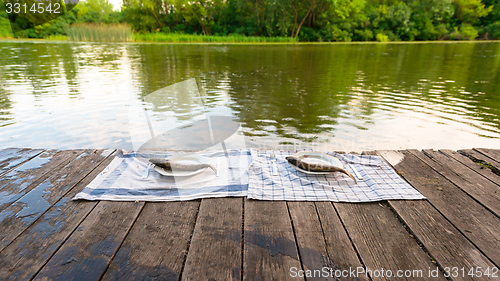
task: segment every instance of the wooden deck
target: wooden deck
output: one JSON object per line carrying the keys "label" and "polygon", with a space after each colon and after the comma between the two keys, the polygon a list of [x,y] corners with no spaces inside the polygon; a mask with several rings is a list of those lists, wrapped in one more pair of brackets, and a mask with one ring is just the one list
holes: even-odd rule
{"label": "wooden deck", "polygon": [[[499,280],[500,248],[500,150],[484,149],[469,149],[458,152],[449,150],[430,150],[378,151],[409,183],[426,196],[427,200],[356,203],[258,201],[241,198],[224,198],[164,203],[71,201],[72,197],[86,186],[113,158],[114,150],[66,150],[0,149],[0,280],[221,280],[332,280],[336,278],[323,278],[327,269],[333,275],[345,275],[340,280]],[[364,273],[356,274],[362,267],[372,271],[371,277]],[[447,279],[444,275],[448,270],[452,274]],[[396,279],[395,274],[408,275]],[[484,166],[493,165],[497,170]]]}

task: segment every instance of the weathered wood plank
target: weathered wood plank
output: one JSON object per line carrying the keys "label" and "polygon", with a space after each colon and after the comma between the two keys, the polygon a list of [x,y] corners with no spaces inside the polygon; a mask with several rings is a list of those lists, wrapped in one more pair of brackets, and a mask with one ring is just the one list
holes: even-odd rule
{"label": "weathered wood plank", "polygon": [[[450,269],[454,267],[467,269],[467,270],[479,268],[485,269],[494,267],[496,266],[471,243],[428,202],[424,200],[402,200],[400,201],[389,201],[389,203],[403,221],[430,254],[442,268],[450,267]],[[449,277],[453,280],[491,280],[486,276],[472,276],[467,274],[463,276]]]}
{"label": "weathered wood plank", "polygon": [[290,272],[291,268],[301,269],[295,238],[289,216],[287,205],[285,201],[269,201],[245,200],[244,227],[244,253],[243,280],[253,281],[254,280],[303,280],[303,278],[297,277],[291,277]]}
{"label": "weathered wood plank", "polygon": [[59,166],[64,165],[76,157],[79,153],[83,153],[83,150],[74,150],[64,151],[50,150],[42,153],[28,161],[16,167],[4,175],[0,179],[0,212],[7,208],[11,204],[20,198],[43,181],[49,176],[56,171]]}
{"label": "weathered wood plank", "polygon": [[388,160],[388,162],[393,163],[397,171],[401,175],[414,187],[425,196],[430,203],[443,215],[465,236],[491,260],[498,266],[500,263],[500,248],[492,245],[500,245],[500,219],[448,180],[426,164],[421,159],[429,158],[421,152],[417,151],[397,153],[392,151],[386,152],[381,150],[380,154],[385,158],[395,160]]}
{"label": "weathered wood plank", "polygon": [[12,168],[34,157],[43,152],[43,149],[15,148],[8,148],[6,149],[0,150],[0,176]]}
{"label": "weathered wood plank", "polygon": [[97,205],[98,201],[82,201],[84,200],[72,201],[71,199],[94,179],[113,159],[113,155],[110,155],[95,169],[45,213],[0,253],[0,280],[8,280],[12,279],[21,280],[30,280],[41,268],[78,226],[93,209]]}
{"label": "weathered wood plank", "polygon": [[0,234],[0,250],[4,248],[61,198],[110,154],[113,150],[100,151],[90,150],[82,154],[38,185],[26,194],[0,213],[0,229],[7,229],[9,230]]}
{"label": "weathered wood plank", "polygon": [[323,267],[335,269],[337,266],[334,261],[330,259],[327,252],[325,239],[323,233],[314,202],[287,202],[296,237],[298,247],[303,268],[306,273],[307,280],[332,280],[332,278],[322,277],[321,272]]}
{"label": "weathered wood plank", "polygon": [[[316,207],[323,231],[326,243],[327,252],[331,260],[333,260],[336,266],[335,270],[340,270],[340,273],[345,270],[355,269],[359,267],[363,267],[363,265],[359,259],[357,253],[353,247],[352,243],[347,234],[334,207],[331,202],[315,202]],[[370,280],[365,276],[359,276],[359,278],[343,277],[340,279],[345,280]]]}
{"label": "weathered wood plank", "polygon": [[193,232],[200,201],[185,201],[178,202],[147,203],[111,263],[102,280],[178,280],[185,260],[191,236]]}
{"label": "weathered wood plank", "polygon": [[[492,268],[495,265],[489,260],[426,200],[390,200],[388,203],[410,230],[410,231],[442,268],[451,268],[455,267],[468,269],[480,267],[484,269],[488,267]],[[488,280],[486,276],[468,276],[449,277],[453,280]],[[393,152],[390,154],[399,154],[401,157],[388,157],[392,161],[388,163],[396,167],[400,160],[404,159],[404,154],[397,152]],[[368,152],[367,154],[375,155],[375,152]]]}
{"label": "weathered wood plank", "polygon": [[[461,189],[474,198],[498,216],[500,217],[500,191],[499,186],[465,166],[453,158],[447,156],[437,151],[424,149],[423,153],[429,157],[421,157],[423,161],[437,172],[445,177]],[[410,152],[414,152],[412,149]]]}
{"label": "weathered wood plank", "polygon": [[[341,268],[342,259],[333,260],[331,257],[326,245],[325,236],[314,202],[287,202],[292,220],[301,259],[307,280],[335,280],[334,275],[329,275],[330,269],[334,271]],[[336,249],[331,249],[332,254],[342,248],[343,245]],[[353,265],[351,264],[342,269],[347,269]],[[333,215],[337,216],[332,206]],[[325,267],[327,274],[322,273]]]}
{"label": "weathered wood plank", "polygon": [[[493,174],[492,170],[491,170],[473,161],[468,157],[458,152],[452,150],[444,149],[439,151],[448,156],[453,158],[469,168],[480,174],[494,183],[498,185],[500,185],[500,175]],[[480,153],[473,151],[478,154]],[[485,158],[487,157],[482,157]]]}
{"label": "weathered wood plank", "polygon": [[500,166],[500,160],[498,161],[474,149],[463,149],[458,151],[460,152],[458,153],[464,153],[468,156],[471,156],[479,160],[482,160],[487,163],[491,163],[495,166]]}
{"label": "weathered wood plank", "polygon": [[145,203],[100,201],[88,216],[71,235],[68,239],[54,255],[50,259],[47,263],[35,277],[34,280],[99,280],[106,269],[110,261],[115,254],[143,207]]}
{"label": "weathered wood plank", "polygon": [[242,222],[243,202],[242,198],[211,198],[202,200],[198,216],[185,265],[182,275],[182,280],[241,280],[241,267],[242,263],[241,258]]}
{"label": "weathered wood plank", "polygon": [[[400,270],[404,271],[408,270],[412,271],[412,277],[401,277],[397,280],[446,280],[441,273],[437,278],[429,277],[427,273],[429,268],[435,267],[430,258],[419,246],[417,242],[414,240],[388,206],[386,202],[378,203],[361,203],[357,204],[343,203],[334,203],[339,215],[361,258],[363,263],[367,269],[374,271],[379,270],[379,278],[375,273],[371,275],[373,280],[393,280]],[[380,269],[388,270],[393,274],[393,278],[385,276],[380,276]],[[413,273],[414,270],[422,270],[421,274],[418,272]]]}
{"label": "weathered wood plank", "polygon": [[[478,148],[474,148],[474,150],[475,150],[495,160],[495,161],[500,163],[500,150],[498,149],[492,149]],[[500,170],[500,167],[496,167],[499,168]]]}

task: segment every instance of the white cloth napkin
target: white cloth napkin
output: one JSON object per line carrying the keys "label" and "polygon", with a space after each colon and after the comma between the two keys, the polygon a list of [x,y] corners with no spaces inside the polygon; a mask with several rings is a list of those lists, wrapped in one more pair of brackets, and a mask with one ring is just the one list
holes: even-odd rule
{"label": "white cloth napkin", "polygon": [[209,168],[196,175],[185,177],[175,176],[177,177],[163,176],[151,167],[147,180],[142,178],[148,164],[148,158],[164,158],[172,155],[165,152],[130,152],[120,151],[108,166],[81,192],[72,199],[123,201],[180,201],[211,197],[246,196],[248,185],[248,167],[251,162],[251,156],[249,150],[232,150],[227,152],[227,158],[225,152],[212,152],[200,154],[209,158],[211,163],[215,166],[218,158],[220,158],[219,177]]}

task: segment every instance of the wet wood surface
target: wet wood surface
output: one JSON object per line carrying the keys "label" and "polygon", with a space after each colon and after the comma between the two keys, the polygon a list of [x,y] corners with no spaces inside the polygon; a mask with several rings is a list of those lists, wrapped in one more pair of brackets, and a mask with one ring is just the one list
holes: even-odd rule
{"label": "wet wood surface", "polygon": [[244,253],[243,280],[249,281],[252,280],[304,280],[304,278],[290,276],[290,269],[294,269],[301,270],[301,264],[297,248],[296,241],[286,202],[282,201],[270,201],[246,200],[244,207],[245,212],[244,217]]}
{"label": "wet wood surface", "polygon": [[0,150],[0,280],[283,280],[500,280],[500,201],[500,150],[491,149],[378,151],[369,153],[380,155],[412,186],[426,196],[426,200],[401,200],[361,203],[258,201],[241,198],[216,198],[179,202],[145,202],[71,201],[73,197],[94,179],[113,159],[115,150],[49,150],[11,148]]}
{"label": "wet wood surface", "polygon": [[243,202],[242,198],[211,198],[202,200],[193,234],[187,256],[184,269],[182,273],[182,280],[241,280],[242,270],[242,238]]}

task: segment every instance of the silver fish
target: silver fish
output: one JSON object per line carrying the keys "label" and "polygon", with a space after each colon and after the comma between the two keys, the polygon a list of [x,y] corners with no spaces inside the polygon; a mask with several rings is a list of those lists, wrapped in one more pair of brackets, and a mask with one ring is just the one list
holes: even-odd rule
{"label": "silver fish", "polygon": [[294,156],[289,156],[285,158],[289,163],[306,171],[317,172],[341,172],[347,175],[351,178],[357,183],[357,181],[353,176],[353,175],[346,170],[338,166],[326,164],[317,164],[307,163],[303,161],[299,158]]}
{"label": "silver fish", "polygon": [[153,158],[149,159],[150,164],[151,163],[168,171],[196,171],[203,168],[211,168],[216,174],[217,172],[216,168],[213,165],[204,163],[195,164],[191,164],[181,163],[177,161],[173,160],[169,160],[164,158]]}

